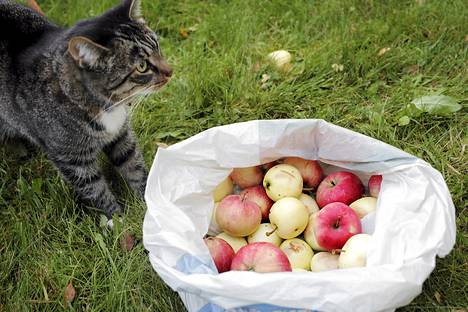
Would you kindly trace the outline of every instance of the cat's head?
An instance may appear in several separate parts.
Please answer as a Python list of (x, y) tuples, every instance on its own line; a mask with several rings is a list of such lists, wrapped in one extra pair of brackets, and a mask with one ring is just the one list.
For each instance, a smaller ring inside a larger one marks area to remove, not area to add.
[(79, 71), (82, 81), (90, 88), (106, 97), (113, 103), (124, 102), (133, 99), (133, 95), (146, 94), (156, 91), (168, 82), (172, 74), (172, 70), (163, 58), (160, 48), (157, 35), (147, 26), (141, 14), (141, 0), (124, 0), (121, 4), (98, 17), (80, 22), (69, 31), (68, 38), (68, 55), (73, 61), (74, 70)]

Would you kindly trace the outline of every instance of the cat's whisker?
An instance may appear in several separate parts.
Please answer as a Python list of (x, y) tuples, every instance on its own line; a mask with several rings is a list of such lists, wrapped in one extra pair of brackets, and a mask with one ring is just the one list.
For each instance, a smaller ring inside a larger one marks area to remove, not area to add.
[(139, 107), (151, 94), (152, 93), (147, 93), (145, 92), (151, 90), (152, 87), (147, 87), (147, 88), (141, 91), (142, 95), (137, 103), (131, 107), (130, 112), (131, 113), (137, 109), (137, 107)]
[[(96, 114), (89, 123), (92, 123), (105, 113), (111, 110), (115, 107), (123, 103), (128, 100), (134, 96), (139, 95), (137, 94), (141, 91), (136, 91), (123, 99), (115, 103), (103, 110)], [(112, 97), (112, 94), (111, 95)]]

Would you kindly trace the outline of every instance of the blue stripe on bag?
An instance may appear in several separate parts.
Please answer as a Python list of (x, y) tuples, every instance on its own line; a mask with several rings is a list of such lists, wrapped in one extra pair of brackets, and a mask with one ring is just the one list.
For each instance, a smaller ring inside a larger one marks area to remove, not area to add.
[[(232, 309), (228, 310), (230, 312), (319, 312), (315, 310), (303, 309), (286, 308), (272, 305), (264, 304), (257, 304), (255, 305), (251, 305)], [(215, 304), (209, 303), (202, 307), (198, 312), (226, 312), (226, 310)]]

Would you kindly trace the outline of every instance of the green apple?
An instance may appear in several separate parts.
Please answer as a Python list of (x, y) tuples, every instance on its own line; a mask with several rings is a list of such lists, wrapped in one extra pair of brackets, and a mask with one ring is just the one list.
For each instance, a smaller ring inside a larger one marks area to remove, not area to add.
[(276, 230), (276, 232), (280, 238), (288, 239), (293, 238), (301, 234), (307, 226), (309, 219), (308, 211), (304, 204), (296, 198), (292, 197), (288, 197), (278, 200), (271, 208), (269, 218), (272, 225)]
[(282, 198), (287, 197), (293, 197), (298, 198), (302, 193), (303, 186), (303, 182), (302, 177), (298, 169), (290, 165), (285, 164), (281, 164), (275, 166), (268, 170), (264, 177), (263, 181), (263, 185), (265, 189), (267, 194), (273, 201), (277, 201)]

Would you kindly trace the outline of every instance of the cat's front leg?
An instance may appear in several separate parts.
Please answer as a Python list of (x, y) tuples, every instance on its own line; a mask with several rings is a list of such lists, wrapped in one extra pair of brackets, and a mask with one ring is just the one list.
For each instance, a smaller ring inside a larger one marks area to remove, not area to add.
[(142, 155), (138, 149), (134, 136), (130, 129), (127, 128), (123, 131), (109, 144), (103, 149), (111, 162), (123, 177), (129, 186), (135, 193), (143, 198), (146, 185), (147, 173)]
[(122, 210), (104, 178), (98, 165), (95, 157), (91, 156), (85, 157), (53, 154), (48, 156), (59, 170), (66, 181), (70, 183), (79, 197), (85, 201), (90, 203), (100, 210), (102, 210), (109, 219), (111, 219), (114, 213), (120, 213)]

